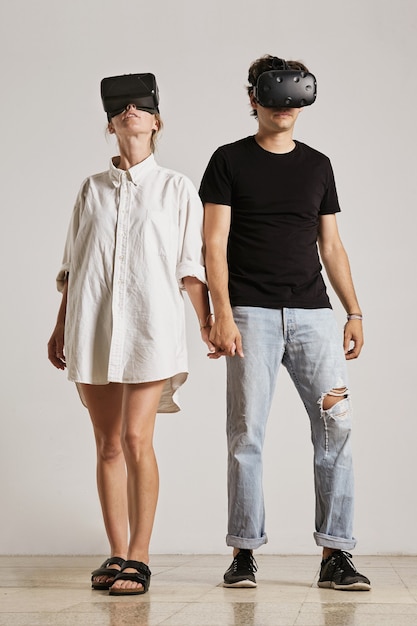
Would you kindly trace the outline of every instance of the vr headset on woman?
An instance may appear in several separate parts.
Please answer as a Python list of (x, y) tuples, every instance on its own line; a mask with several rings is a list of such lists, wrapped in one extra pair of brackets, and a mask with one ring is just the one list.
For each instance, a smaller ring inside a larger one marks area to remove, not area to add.
[(104, 109), (107, 114), (108, 120), (124, 111), (129, 104), (134, 104), (136, 108), (151, 113), (159, 113), (159, 92), (155, 76), (150, 73), (143, 73), (141, 74), (129, 74), (105, 78), (101, 82), (101, 96)]

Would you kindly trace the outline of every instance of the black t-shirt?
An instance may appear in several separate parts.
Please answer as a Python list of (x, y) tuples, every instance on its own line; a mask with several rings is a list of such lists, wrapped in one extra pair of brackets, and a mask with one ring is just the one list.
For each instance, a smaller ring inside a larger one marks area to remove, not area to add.
[(268, 308), (331, 308), (322, 275), (317, 245), (319, 216), (340, 211), (331, 163), (326, 156), (304, 144), (297, 141), (294, 150), (285, 154), (270, 153), (259, 146), (254, 137), (249, 137), (218, 148), (209, 162), (201, 183), (200, 195), (203, 202), (231, 206), (231, 225), (228, 242), (229, 291), (232, 306), (256, 306)]

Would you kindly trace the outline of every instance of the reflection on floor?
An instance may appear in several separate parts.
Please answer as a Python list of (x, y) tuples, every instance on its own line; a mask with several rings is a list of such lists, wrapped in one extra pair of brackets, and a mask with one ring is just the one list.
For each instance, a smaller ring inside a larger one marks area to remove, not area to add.
[(105, 557), (0, 557), (0, 626), (279, 626), (417, 626), (417, 557), (355, 556), (355, 564), (359, 570), (370, 578), (373, 586), (370, 592), (343, 592), (317, 588), (316, 583), (320, 559), (312, 556), (269, 556), (258, 554), (258, 587), (254, 589), (226, 589), (221, 586), (222, 574), (230, 563), (230, 556), (218, 555), (154, 555), (151, 561), (152, 579), (149, 594), (132, 597), (110, 597), (107, 592), (90, 590), (89, 572), (100, 565)]

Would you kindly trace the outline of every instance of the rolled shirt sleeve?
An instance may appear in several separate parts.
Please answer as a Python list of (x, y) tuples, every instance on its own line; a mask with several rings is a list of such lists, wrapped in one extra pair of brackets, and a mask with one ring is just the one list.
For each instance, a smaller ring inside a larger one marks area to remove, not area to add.
[(201, 201), (196, 190), (190, 181), (185, 177), (182, 182), (182, 187), (180, 195), (179, 223), (178, 234), (178, 256), (176, 272), (177, 281), (181, 289), (184, 289), (183, 278), (187, 276), (191, 276), (196, 278), (201, 282), (207, 284), (202, 249), (203, 209)]

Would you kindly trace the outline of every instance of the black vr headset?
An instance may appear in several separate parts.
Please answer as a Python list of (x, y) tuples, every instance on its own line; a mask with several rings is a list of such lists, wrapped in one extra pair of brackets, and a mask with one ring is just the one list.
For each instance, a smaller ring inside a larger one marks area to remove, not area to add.
[(313, 74), (300, 70), (294, 70), (290, 68), (285, 60), (275, 57), (271, 60), (273, 69), (265, 72), (259, 75), (256, 85), (253, 90), (253, 94), (256, 100), (261, 106), (271, 108), (279, 107), (288, 108), (299, 108), (313, 104), (316, 98), (317, 89), (316, 80)]
[(151, 113), (159, 113), (158, 105), (159, 103), (159, 92), (154, 74), (149, 73), (141, 74), (130, 74), (105, 78), (101, 82), (101, 96), (104, 109), (107, 114), (108, 120), (124, 111), (129, 104), (134, 104), (136, 108)]

